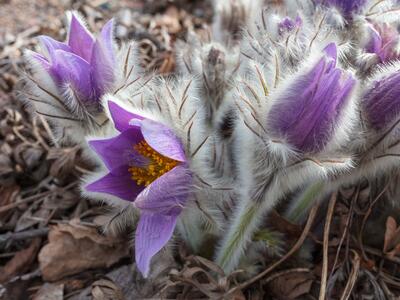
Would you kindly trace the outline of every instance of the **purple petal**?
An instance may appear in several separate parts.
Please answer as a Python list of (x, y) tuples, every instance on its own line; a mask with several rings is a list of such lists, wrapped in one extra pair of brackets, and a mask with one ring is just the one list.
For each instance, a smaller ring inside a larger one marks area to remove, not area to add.
[(45, 48), (44, 50), (46, 50), (48, 55), (47, 59), (48, 58), (51, 62), (53, 60), (54, 54), (56, 50), (62, 50), (66, 52), (72, 52), (71, 48), (66, 44), (64, 43), (59, 42), (50, 37), (42, 35), (38, 37), (38, 38), (40, 42)]
[(324, 49), (324, 53), (325, 51), (326, 56), (331, 58), (335, 61), (335, 65), (336, 65), (337, 59), (337, 48), (335, 43), (329, 43)]
[(182, 207), (185, 203), (188, 197), (190, 191), (190, 187), (192, 183), (192, 176), (186, 165), (179, 165), (174, 168), (160, 177), (149, 185), (136, 199), (135, 206), (143, 211), (157, 213), (170, 214), (179, 213)]
[(92, 71), (93, 77), (93, 81), (96, 94), (99, 97), (105, 93), (112, 85), (114, 80), (115, 54), (113, 48), (113, 35), (112, 37), (113, 22), (111, 19), (103, 28), (100, 37), (96, 41), (94, 45), (91, 60)]
[(133, 119), (143, 120), (144, 118), (143, 117), (130, 112), (124, 109), (120, 106), (114, 102), (109, 100), (110, 101), (107, 101), (110, 113), (114, 123), (116, 129), (121, 132), (133, 127), (134, 126), (130, 125), (130, 121)]
[(62, 50), (56, 50), (54, 53), (54, 60), (52, 64), (52, 70), (58, 77), (62, 84), (71, 84), (74, 89), (79, 95), (83, 97), (82, 101), (86, 101), (92, 98), (93, 92), (91, 83), (90, 66), (87, 62), (78, 56), (72, 53), (66, 52)]
[(162, 124), (148, 119), (144, 119), (141, 123), (141, 127), (144, 138), (149, 145), (155, 150), (161, 154), (172, 159), (183, 162), (186, 161), (186, 158), (181, 141), (178, 138), (169, 128)]
[(280, 97), (270, 110), (268, 127), (273, 136), (286, 141), (300, 151), (313, 153), (322, 150), (330, 140), (335, 129), (343, 107), (348, 102), (350, 94), (355, 84), (355, 81), (350, 74), (334, 67), (334, 60), (323, 57), (310, 72), (304, 75), (300, 75), (294, 83), (282, 93)]
[(135, 246), (136, 262), (139, 269), (145, 277), (148, 275), (151, 258), (164, 247), (171, 237), (175, 226), (177, 217), (181, 212), (183, 206), (186, 202), (190, 192), (190, 187), (192, 183), (192, 177), (186, 165), (179, 165), (159, 178), (147, 187), (143, 192), (139, 194), (135, 202), (135, 206), (141, 210), (141, 217), (136, 232)]
[(72, 52), (79, 56), (88, 62), (90, 62), (94, 40), (93, 36), (87, 29), (84, 24), (82, 24), (80, 19), (73, 13), (72, 13), (68, 36), (68, 44), (72, 50)]
[(40, 63), (46, 70), (50, 70), (51, 65), (50, 64), (46, 57), (38, 53), (31, 51), (29, 51), (29, 55)]
[(131, 175), (128, 171), (128, 168), (121, 167), (121, 170), (117, 170), (118, 175), (113, 174), (109, 173), (103, 177), (98, 180), (91, 183), (86, 186), (85, 189), (90, 192), (104, 193), (112, 195), (127, 201), (133, 202), (136, 199), (137, 195), (141, 193), (143, 189), (143, 187), (136, 184), (134, 180), (131, 179)]
[(389, 123), (393, 122), (395, 118), (399, 116), (400, 110), (400, 72), (398, 71), (383, 79), (375, 82), (372, 88), (368, 91), (364, 97), (363, 104), (368, 119), (373, 128), (377, 130), (380, 130), (386, 127)]
[(89, 141), (89, 144), (94, 150), (102, 159), (110, 172), (116, 175), (118, 175), (117, 171), (123, 166), (126, 166), (127, 170), (132, 164), (131, 162), (136, 159), (137, 153), (135, 155), (134, 146), (144, 139), (141, 133), (140, 128), (136, 127), (132, 127), (117, 136), (109, 139), (97, 140)]
[(102, 29), (99, 39), (103, 45), (106, 55), (110, 60), (113, 63), (115, 63), (115, 58), (114, 47), (113, 36), (114, 20), (112, 19), (106, 23)]
[(135, 241), (135, 259), (138, 269), (140, 270), (144, 277), (147, 277), (149, 272), (151, 258), (163, 248), (172, 236), (177, 220), (177, 215), (167, 215), (155, 213), (155, 214), (146, 212), (141, 214), (139, 222), (136, 230)]

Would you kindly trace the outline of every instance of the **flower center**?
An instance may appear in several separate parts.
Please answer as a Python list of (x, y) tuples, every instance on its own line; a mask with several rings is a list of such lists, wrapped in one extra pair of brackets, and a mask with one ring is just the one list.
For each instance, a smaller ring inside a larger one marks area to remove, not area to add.
[(149, 146), (146, 141), (142, 140), (139, 144), (134, 145), (134, 149), (141, 155), (149, 159), (149, 161), (146, 165), (139, 167), (134, 166), (128, 169), (132, 176), (131, 178), (139, 185), (147, 186), (155, 180), (175, 167), (179, 162), (170, 158), (164, 156), (159, 153)]

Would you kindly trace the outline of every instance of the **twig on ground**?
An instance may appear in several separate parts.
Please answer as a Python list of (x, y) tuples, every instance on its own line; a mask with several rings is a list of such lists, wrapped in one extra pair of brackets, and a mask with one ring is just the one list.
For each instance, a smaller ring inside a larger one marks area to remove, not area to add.
[(360, 258), (358, 254), (353, 250), (352, 250), (354, 257), (352, 261), (353, 265), (353, 267), (350, 274), (344, 290), (342, 295), (340, 299), (342, 300), (346, 300), (350, 298), (352, 290), (357, 280), (358, 273), (360, 268)]
[(19, 241), (33, 238), (38, 237), (47, 236), (49, 229), (47, 226), (46, 228), (42, 228), (34, 229), (18, 232), (8, 232), (5, 234), (1, 234), (0, 237), (0, 246), (9, 242), (10, 241)]
[(325, 222), (323, 244), (323, 261), (321, 279), (321, 284), (319, 296), (319, 300), (324, 300), (326, 296), (326, 290), (328, 275), (328, 259), (329, 239), (330, 227), (332, 220), (334, 210), (337, 198), (337, 193), (333, 193), (330, 199), (326, 218)]

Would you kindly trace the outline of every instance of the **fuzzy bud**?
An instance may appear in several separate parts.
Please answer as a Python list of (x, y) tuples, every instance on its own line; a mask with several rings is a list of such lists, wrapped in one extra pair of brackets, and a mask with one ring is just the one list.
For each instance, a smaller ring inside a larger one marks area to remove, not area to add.
[(67, 14), (69, 22), (67, 40), (63, 43), (46, 36), (40, 36), (41, 53), (25, 50), (25, 61), (31, 74), (26, 76), (26, 99), (36, 114), (46, 117), (51, 123), (55, 141), (62, 143), (80, 144), (85, 148), (84, 136), (108, 124), (100, 100), (105, 93), (111, 91), (118, 82), (119, 69), (117, 59), (117, 49), (113, 39), (113, 20), (106, 23), (101, 32), (96, 38), (86, 27), (84, 21), (76, 12)]
[(367, 53), (372, 53), (377, 55), (380, 63), (382, 63), (399, 58), (400, 54), (397, 48), (400, 42), (399, 37), (397, 30), (388, 24), (368, 24), (368, 29), (369, 37), (367, 42), (364, 48)]
[(302, 24), (302, 20), (300, 16), (297, 16), (294, 20), (288, 17), (285, 17), (282, 21), (278, 23), (278, 31), (280, 35), (282, 35), (286, 32), (291, 32), (296, 29), (299, 28)]
[(39, 37), (45, 55), (39, 54), (35, 54), (34, 58), (38, 59), (45, 69), (48, 71), (55, 83), (60, 89), (63, 95), (63, 89), (72, 89), (74, 94), (82, 102), (87, 105), (98, 103), (100, 98), (111, 85), (114, 79), (113, 70), (115, 62), (115, 56), (113, 48), (113, 40), (112, 36), (113, 20), (109, 21), (104, 27), (98, 39), (95, 39), (87, 29), (77, 15), (72, 13), (70, 19), (68, 38), (67, 42), (63, 43), (56, 41), (49, 37), (43, 36)]
[(323, 1), (323, 0), (319, 2), (325, 3), (327, 6), (335, 7), (339, 10), (347, 17), (351, 16), (354, 13), (360, 11), (367, 2), (367, 0), (350, 0), (352, 1), (346, 0), (331, 0)]
[(380, 130), (387, 127), (400, 113), (400, 73), (397, 69), (396, 71), (379, 80), (374, 81), (368, 91), (365, 93), (363, 101), (363, 107), (369, 123), (374, 130)]
[(336, 45), (332, 43), (326, 47), (324, 56), (306, 73), (295, 76), (292, 83), (288, 85), (277, 98), (268, 115), (268, 129), (272, 135), (272, 139), (284, 140), (298, 151), (302, 152), (315, 153), (321, 151), (329, 142), (332, 139), (343, 109), (349, 101), (352, 90), (355, 85), (355, 81), (351, 74), (340, 69), (336, 66), (337, 56), (337, 52)]

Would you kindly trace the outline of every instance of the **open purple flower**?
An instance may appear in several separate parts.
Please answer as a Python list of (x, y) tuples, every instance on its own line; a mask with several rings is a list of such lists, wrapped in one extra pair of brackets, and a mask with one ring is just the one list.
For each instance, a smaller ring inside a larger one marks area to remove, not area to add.
[(47, 36), (41, 36), (39, 39), (45, 52), (44, 54), (34, 53), (33, 57), (39, 61), (49, 73), (56, 84), (62, 90), (68, 88), (72, 89), (74, 96), (78, 97), (84, 104), (98, 104), (100, 98), (110, 87), (114, 79), (114, 73), (115, 57), (113, 41), (113, 20), (110, 20), (103, 28), (99, 36), (96, 40), (82, 22), (78, 16), (72, 13), (70, 19), (67, 42), (63, 43), (55, 40)]
[(172, 235), (179, 215), (189, 195), (192, 178), (181, 142), (169, 128), (160, 123), (132, 113), (125, 110), (114, 102), (108, 101), (109, 109), (116, 128), (120, 133), (118, 136), (108, 139), (89, 141), (90, 145), (101, 158), (109, 171), (106, 175), (86, 186), (86, 190), (90, 192), (104, 193), (112, 195), (124, 200), (134, 202), (136, 207), (140, 209), (141, 213), (139, 223), (136, 230), (135, 247), (135, 253), (137, 266), (144, 276), (148, 275), (151, 259), (168, 241)]
[(388, 24), (368, 24), (369, 38), (364, 50), (368, 53), (374, 53), (378, 56), (381, 63), (400, 58), (400, 54), (396, 49), (400, 42), (400, 38), (397, 29), (393, 27)]
[(281, 93), (276, 101), (271, 108), (268, 117), (268, 129), (274, 139), (284, 140), (292, 146), (298, 151), (305, 152), (314, 153), (323, 149), (331, 139), (342, 111), (349, 99), (355, 82), (351, 74), (336, 67), (337, 55), (336, 45), (332, 43), (325, 48), (325, 54), (316, 64), (311, 70), (304, 74), (298, 75), (290, 85)]
[(368, 121), (373, 128), (377, 130), (381, 130), (390, 124), (400, 113), (400, 73), (397, 69), (397, 71), (388, 76), (383, 79), (374, 82), (371, 88), (366, 93), (362, 102)]

